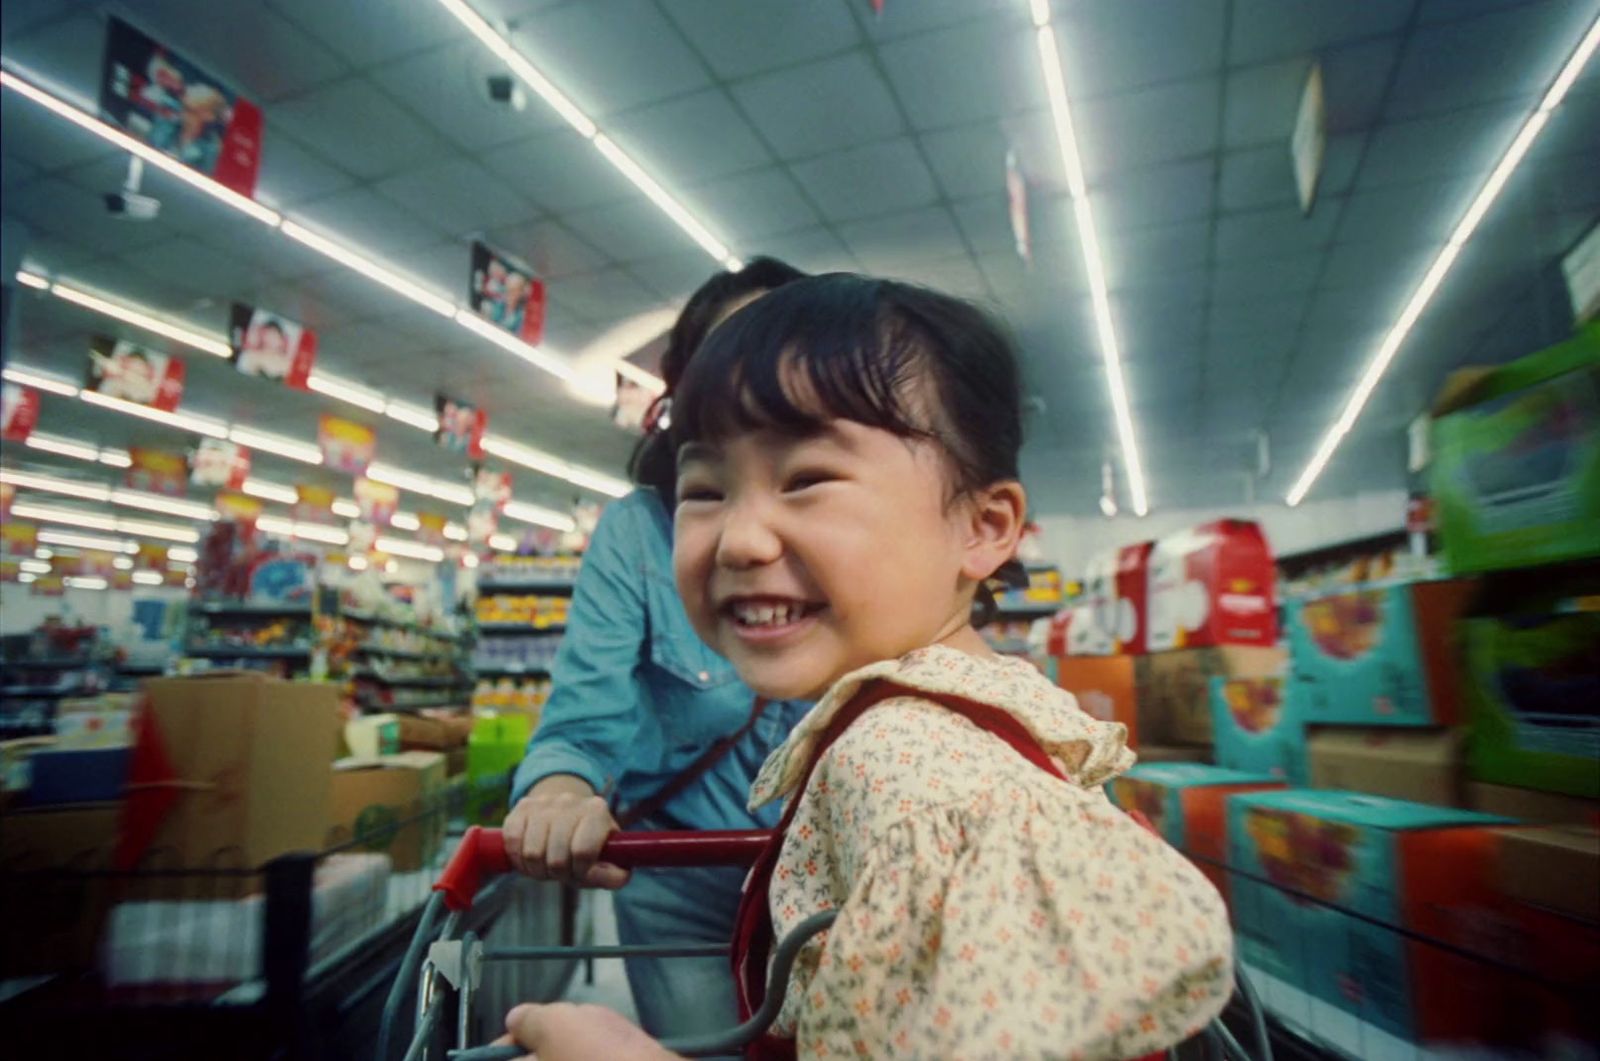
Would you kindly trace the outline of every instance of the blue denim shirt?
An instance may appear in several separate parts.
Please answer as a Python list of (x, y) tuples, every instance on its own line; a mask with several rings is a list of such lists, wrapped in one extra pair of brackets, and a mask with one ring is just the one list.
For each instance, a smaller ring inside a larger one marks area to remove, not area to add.
[[(671, 524), (668, 512), (652, 490), (639, 490), (607, 506), (594, 532), (577, 581), (564, 638), (553, 665), (552, 692), (513, 781), (513, 802), (545, 776), (561, 773), (579, 776), (600, 793), (613, 786), (624, 808), (656, 793), (716, 740), (739, 729), (749, 717), (754, 698), (728, 662), (703, 645), (691, 627), (673, 580)], [(781, 809), (774, 804), (753, 813), (746, 807), (751, 782), (764, 761), (811, 705), (774, 701), (745, 738), (662, 811), (656, 827), (707, 829), (771, 828)]]

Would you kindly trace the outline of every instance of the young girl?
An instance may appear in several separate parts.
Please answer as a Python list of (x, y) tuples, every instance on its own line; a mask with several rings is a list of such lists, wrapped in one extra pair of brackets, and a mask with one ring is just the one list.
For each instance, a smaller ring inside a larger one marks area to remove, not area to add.
[(782, 840), (752, 875), (741, 920), (741, 943), (755, 943), (740, 984), (755, 1003), (767, 970), (762, 944), (819, 911), (838, 909), (836, 924), (804, 949), (774, 1029), (805, 1057), (1129, 1057), (1161, 1049), (1197, 1032), (1221, 1009), (1232, 989), (1232, 939), (1220, 896), (1185, 859), (1109, 804), (1100, 786), (1133, 763), (1122, 725), (1097, 722), (1025, 662), (996, 656), (974, 627), (974, 605), (993, 605), (985, 584), (1011, 561), (1027, 509), (1017, 465), (1021, 439), (1018, 368), (1007, 340), (980, 311), (955, 299), (894, 282), (837, 274), (790, 283), (736, 314), (712, 334), (683, 377), (672, 415), (680, 453), (674, 553), (676, 581), (694, 629), (760, 696), (819, 701), (766, 763), (755, 781), (751, 807), (788, 799)]

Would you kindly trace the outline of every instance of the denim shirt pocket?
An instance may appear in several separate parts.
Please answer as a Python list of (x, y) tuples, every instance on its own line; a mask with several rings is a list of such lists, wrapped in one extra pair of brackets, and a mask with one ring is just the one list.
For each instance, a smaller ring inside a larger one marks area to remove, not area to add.
[(751, 694), (742, 685), (733, 666), (702, 643), (691, 627), (673, 581), (649, 570), (645, 575), (650, 631), (648, 650), (651, 689), (659, 718), (671, 746), (704, 745), (738, 728), (747, 716)]

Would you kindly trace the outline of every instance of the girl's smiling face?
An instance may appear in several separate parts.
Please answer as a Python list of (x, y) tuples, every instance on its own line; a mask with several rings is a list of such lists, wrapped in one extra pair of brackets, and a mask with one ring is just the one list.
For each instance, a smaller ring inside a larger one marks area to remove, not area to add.
[(988, 648), (970, 624), (971, 600), (978, 583), (1010, 556), (1025, 509), (1021, 487), (1003, 482), (970, 498), (951, 500), (945, 457), (938, 443), (836, 418), (815, 432), (799, 436), (770, 429), (742, 432), (719, 444), (689, 443), (681, 452), (674, 557), (678, 587), (695, 630), (762, 696), (793, 699), (818, 699), (835, 680), (859, 667), (938, 642), (982, 654)]

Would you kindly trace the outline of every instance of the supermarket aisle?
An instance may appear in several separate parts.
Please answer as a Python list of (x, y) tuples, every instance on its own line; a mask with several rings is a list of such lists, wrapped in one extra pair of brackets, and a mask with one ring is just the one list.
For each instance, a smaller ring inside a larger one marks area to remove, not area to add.
[[(596, 961), (593, 984), (585, 983), (581, 970), (574, 978), (566, 996), (569, 1001), (602, 1005), (622, 1014), (636, 1023), (638, 1019), (622, 961), (613, 959)], [(603, 891), (590, 892), (594, 943), (598, 945), (614, 945), (619, 942), (612, 893)]]

